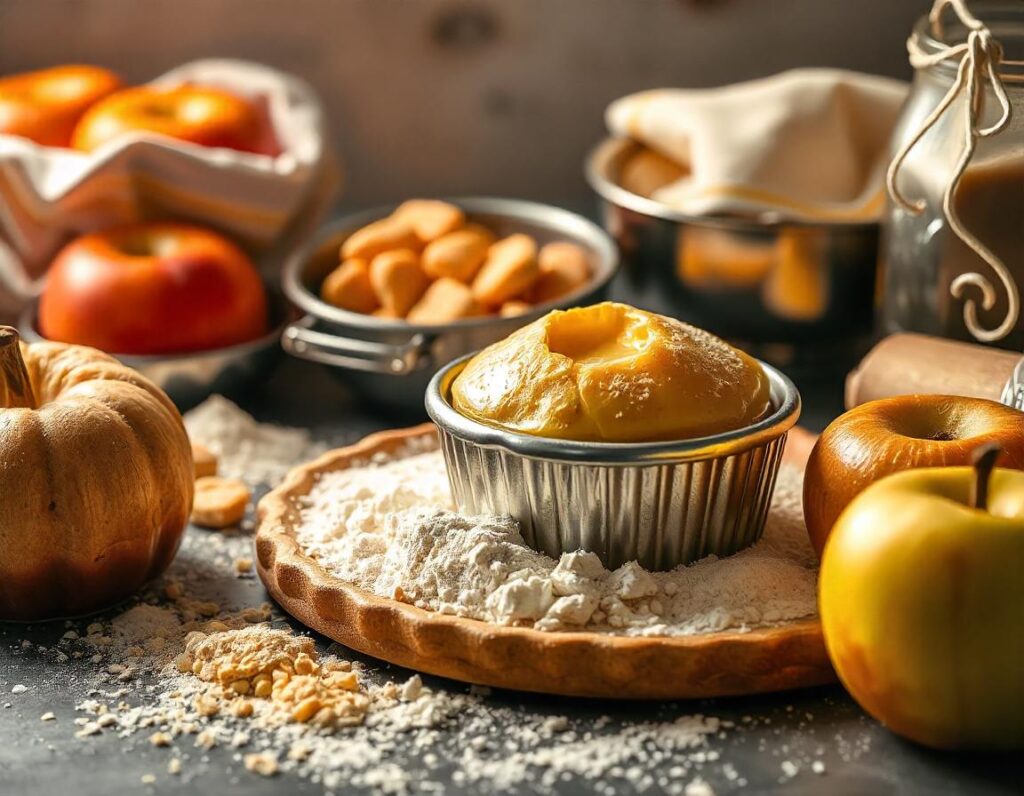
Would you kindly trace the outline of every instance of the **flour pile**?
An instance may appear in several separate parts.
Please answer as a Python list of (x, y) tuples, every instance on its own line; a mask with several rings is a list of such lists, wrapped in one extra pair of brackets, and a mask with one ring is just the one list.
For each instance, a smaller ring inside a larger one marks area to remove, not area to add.
[(276, 485), (296, 463), (305, 458), (310, 458), (322, 451), (324, 447), (313, 444), (308, 430), (260, 423), (224, 396), (214, 395), (184, 415), (185, 426), (191, 440), (206, 446), (219, 460), (219, 475), (230, 478), (239, 478), (254, 486), (259, 484)]
[(609, 573), (592, 552), (570, 552), (555, 560), (527, 547), (514, 520), (508, 517), (469, 517), (455, 513), (441, 453), (433, 451), (323, 474), (303, 503), (296, 537), (305, 551), (340, 578), (383, 597), (401, 600), (430, 610), (502, 624), (529, 626), (546, 631), (581, 630), (639, 636), (682, 636), (727, 630), (748, 630), (816, 615), (816, 560), (804, 530), (801, 505), (802, 473), (785, 465), (781, 471), (764, 536), (756, 545), (728, 558), (710, 557), (668, 572), (648, 572), (633, 561)]
[[(623, 724), (608, 717), (573, 720), (561, 715), (492, 703), (488, 688), (432, 689), (417, 675), (394, 682), (385, 672), (317, 650), (312, 638), (293, 632), (268, 604), (236, 608), (210, 599), (211, 578), (195, 583), (193, 566), (208, 551), (189, 540), (162, 588), (120, 614), (65, 633), (59, 644), (63, 657), (88, 655), (97, 670), (86, 697), (75, 704), (74, 733), (84, 744), (119, 737), (125, 752), (158, 760), (166, 775), (144, 774), (142, 784), (156, 784), (159, 776), (196, 786), (219, 760), (235, 761), (252, 774), (267, 777), (292, 774), (322, 785), (326, 793), (358, 791), (391, 794), (442, 792), (451, 780), (474, 792), (529, 788), (531, 792), (552, 793), (568, 779), (578, 778), (599, 794), (635, 787), (683, 796), (712, 793), (702, 777), (714, 773), (728, 781), (744, 782), (730, 764), (715, 765), (719, 756), (708, 744), (736, 728), (731, 721), (701, 714)], [(651, 767), (671, 761), (671, 773), (651, 773)], [(67, 717), (46, 713), (41, 721), (65, 721)]]
[[(316, 643), (270, 604), (252, 569), (252, 539), (244, 533), (208, 533), (191, 527), (168, 573), (142, 590), (136, 602), (88, 619), (32, 626), (0, 624), (0, 647), (9, 647), (15, 671), (0, 671), (0, 710), (16, 721), (33, 760), (41, 760), (36, 744), (72, 732), (83, 746), (70, 763), (93, 768), (97, 755), (118, 749), (131, 764), (110, 766), (114, 791), (130, 790), (142, 764), (141, 786), (167, 791), (214, 792), (251, 785), (239, 777), (279, 777), (279, 789), (332, 793), (441, 793), (454, 787), (470, 792), (556, 793), (570, 787), (599, 794), (650, 793), (702, 796), (746, 786), (748, 776), (782, 784), (801, 772), (825, 773), (825, 745), (788, 706), (765, 707), (762, 720), (719, 705), (725, 716), (687, 715), (676, 705), (617, 706), (615, 715), (600, 715), (594, 703), (577, 703), (568, 718), (564, 701), (451, 684), (379, 665), (340, 647)], [(675, 626), (667, 618), (704, 605), (685, 622), (757, 624), (807, 609), (800, 583), (813, 580), (813, 558), (799, 523), (799, 480), (784, 471), (767, 533), (759, 546), (722, 562), (706, 561), (676, 573), (650, 574), (631, 566), (609, 574), (590, 556), (575, 554), (556, 562), (526, 548), (512, 522), (498, 518), (471, 519), (453, 515), (441, 456), (419, 444), (398, 461), (375, 459), (366, 466), (323, 478), (307, 504), (302, 534), (328, 560), (348, 550), (336, 566), (362, 585), (436, 609), (555, 629), (567, 626), (598, 598), (585, 627), (603, 632), (655, 632), (659, 620), (670, 632)], [(250, 483), (310, 455), (307, 432), (260, 425), (231, 403), (215, 398), (188, 418), (198, 437)], [(763, 743), (785, 723), (794, 728), (780, 759), (749, 772), (740, 771), (723, 756), (734, 746)], [(856, 759), (870, 751), (870, 735), (839, 733), (833, 745), (844, 759)], [(52, 700), (32, 714), (21, 704), (39, 688)], [(32, 669), (46, 679), (29, 686), (13, 678)], [(754, 579), (742, 592), (722, 601), (741, 576)], [(617, 602), (628, 609), (629, 623), (614, 627)], [(723, 616), (707, 608), (717, 599)]]

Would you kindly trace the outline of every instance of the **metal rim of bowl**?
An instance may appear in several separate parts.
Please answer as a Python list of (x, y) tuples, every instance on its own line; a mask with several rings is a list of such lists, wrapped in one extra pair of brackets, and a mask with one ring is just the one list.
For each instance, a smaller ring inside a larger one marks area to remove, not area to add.
[[(199, 360), (207, 358), (222, 358), (226, 356), (240, 358), (279, 345), (282, 332), (290, 322), (289, 312), (283, 301), (274, 298), (273, 294), (268, 294), (273, 315), (281, 314), (278, 322), (264, 335), (249, 341), (225, 347), (162, 355), (158, 354), (151, 355), (121, 354), (114, 352), (105, 352), (127, 365), (140, 368), (152, 365)], [(19, 317), (18, 326), (20, 335), (27, 343), (48, 342), (57, 342), (45, 337), (38, 331), (36, 323), (38, 318), (38, 300), (34, 300), (28, 304)]]
[(614, 205), (642, 215), (699, 227), (723, 229), (740, 232), (765, 232), (783, 228), (836, 229), (855, 231), (877, 227), (879, 221), (812, 221), (783, 218), (762, 220), (723, 216), (699, 216), (687, 214), (665, 204), (629, 191), (616, 182), (612, 173), (612, 164), (626, 148), (642, 146), (629, 138), (610, 137), (604, 139), (591, 149), (585, 161), (584, 174), (589, 185), (601, 198)]
[(451, 384), (475, 353), (461, 357), (445, 366), (433, 377), (427, 389), (425, 403), (428, 414), (438, 426), (457, 437), (485, 447), (499, 447), (526, 458), (554, 461), (573, 461), (614, 466), (655, 465), (690, 462), (724, 457), (760, 446), (787, 433), (796, 423), (801, 413), (801, 397), (794, 383), (780, 371), (761, 360), (757, 360), (768, 376), (772, 394), (781, 396), (774, 410), (768, 417), (746, 427), (719, 434), (685, 440), (632, 443), (587, 442), (546, 438), (505, 430), (468, 418), (455, 410), (448, 398)]
[[(621, 266), (616, 244), (601, 227), (582, 216), (566, 209), (533, 201), (492, 197), (439, 197), (444, 201), (457, 205), (470, 215), (478, 213), (505, 217), (511, 220), (526, 222), (564, 235), (573, 242), (582, 243), (596, 252), (599, 258), (599, 275), (577, 290), (558, 299), (538, 305), (519, 317), (525, 322), (542, 316), (552, 309), (572, 305), (579, 297), (603, 288), (614, 278)], [(326, 226), (289, 257), (285, 263), (282, 285), (285, 295), (304, 312), (320, 320), (360, 329), (430, 335), (452, 328), (468, 329), (488, 325), (495, 320), (494, 316), (484, 316), (435, 325), (410, 323), (404, 320), (389, 320), (337, 308), (323, 301), (303, 284), (302, 277), (306, 266), (313, 256), (329, 241), (389, 215), (398, 205), (379, 206), (348, 215)]]

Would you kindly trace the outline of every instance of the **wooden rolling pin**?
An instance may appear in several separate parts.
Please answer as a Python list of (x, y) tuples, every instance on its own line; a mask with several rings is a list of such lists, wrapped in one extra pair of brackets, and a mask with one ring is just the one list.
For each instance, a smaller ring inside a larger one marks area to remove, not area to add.
[(999, 401), (1006, 385), (1023, 354), (916, 334), (894, 334), (878, 343), (847, 378), (845, 396), (847, 409), (880, 398), (909, 394), (943, 394), (976, 397)]

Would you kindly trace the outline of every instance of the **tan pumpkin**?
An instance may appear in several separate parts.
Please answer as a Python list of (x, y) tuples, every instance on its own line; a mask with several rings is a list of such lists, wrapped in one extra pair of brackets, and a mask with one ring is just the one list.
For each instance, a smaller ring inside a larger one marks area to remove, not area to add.
[(165, 569), (175, 554), (189, 515), (193, 490), (191, 449), (179, 413), (166, 395), (146, 378), (96, 349), (55, 343), (20, 344), (15, 329), (0, 326), (0, 619), (37, 619), (84, 614), (119, 601)]

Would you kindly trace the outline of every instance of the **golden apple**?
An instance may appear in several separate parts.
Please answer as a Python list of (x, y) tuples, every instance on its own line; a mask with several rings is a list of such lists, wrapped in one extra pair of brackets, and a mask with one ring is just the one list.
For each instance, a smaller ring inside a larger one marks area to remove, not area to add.
[(819, 605), (828, 652), (843, 684), (864, 709), (897, 733), (932, 747), (996, 749), (1024, 747), (1024, 472), (996, 468), (989, 481), (983, 467), (920, 468), (891, 475), (869, 486), (842, 512), (825, 548), (819, 581)]

